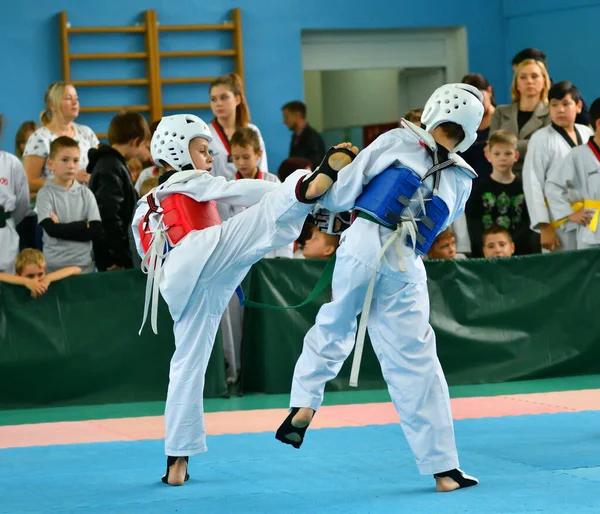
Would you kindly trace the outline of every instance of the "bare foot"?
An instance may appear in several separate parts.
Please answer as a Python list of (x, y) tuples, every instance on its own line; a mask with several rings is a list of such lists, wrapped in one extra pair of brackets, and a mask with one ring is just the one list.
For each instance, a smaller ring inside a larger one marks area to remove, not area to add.
[(436, 477), (436, 492), (452, 492), (460, 487), (458, 483), (449, 477)]
[[(300, 408), (298, 412), (293, 418), (291, 422), (292, 426), (296, 428), (302, 428), (307, 427), (310, 423), (314, 415), (315, 410), (308, 408)], [(295, 433), (291, 433), (284, 436), (289, 440), (293, 442), (301, 442), (301, 436)]]
[(167, 480), (169, 485), (174, 486), (180, 486), (184, 484), (187, 470), (187, 463), (184, 457), (179, 457), (174, 464), (169, 467), (168, 479)]
[[(313, 199), (323, 195), (333, 184), (333, 180), (325, 174), (319, 174), (311, 183), (308, 188), (306, 194), (307, 199)], [(329, 167), (338, 172), (353, 160), (347, 154), (340, 152), (331, 154), (328, 160)], [(356, 155), (358, 152), (358, 148), (350, 143), (346, 142), (334, 146), (334, 148), (344, 148), (348, 149)]]

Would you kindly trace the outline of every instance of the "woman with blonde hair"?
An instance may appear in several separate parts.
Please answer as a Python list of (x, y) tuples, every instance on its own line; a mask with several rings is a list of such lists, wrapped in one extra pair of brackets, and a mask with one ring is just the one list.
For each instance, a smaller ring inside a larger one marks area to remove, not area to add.
[(520, 156), (512, 171), (520, 177), (529, 140), (534, 132), (541, 128), (550, 124), (550, 119), (548, 105), (548, 94), (551, 84), (547, 70), (543, 62), (532, 59), (526, 59), (517, 65), (511, 86), (512, 104), (498, 106), (493, 115), (490, 127), (490, 134), (500, 129), (507, 130), (517, 136), (518, 140), (517, 148)]
[(30, 136), (25, 146), (23, 154), (23, 163), (28, 179), (30, 189), (32, 193), (37, 192), (43, 186), (46, 181), (53, 179), (53, 172), (46, 166), (51, 142), (61, 136), (67, 136), (77, 141), (80, 149), (80, 168), (76, 173), (75, 178), (78, 182), (86, 184), (89, 180), (89, 175), (86, 170), (88, 159), (88, 149), (99, 146), (99, 141), (91, 128), (73, 122), (79, 114), (79, 102), (76, 90), (71, 83), (60, 81), (50, 85), (45, 94), (45, 108), (42, 112), (40, 118), (42, 126)]

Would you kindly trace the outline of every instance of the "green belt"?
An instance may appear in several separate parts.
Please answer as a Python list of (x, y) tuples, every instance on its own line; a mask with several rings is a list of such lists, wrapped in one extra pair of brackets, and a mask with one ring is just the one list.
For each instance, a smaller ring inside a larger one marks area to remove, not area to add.
[(357, 218), (361, 218), (371, 222), (375, 223), (384, 227), (387, 228), (393, 229), (395, 227), (392, 225), (388, 225), (384, 223), (383, 223), (374, 217), (362, 211), (358, 211)]
[(306, 299), (299, 304), (292, 306), (278, 306), (260, 303), (244, 299), (242, 302), (242, 306), (268, 309), (275, 310), (294, 310), (304, 306), (310, 303), (318, 297), (327, 287), (331, 285), (334, 267), (335, 267), (335, 253), (327, 262), (324, 269), (312, 291)]

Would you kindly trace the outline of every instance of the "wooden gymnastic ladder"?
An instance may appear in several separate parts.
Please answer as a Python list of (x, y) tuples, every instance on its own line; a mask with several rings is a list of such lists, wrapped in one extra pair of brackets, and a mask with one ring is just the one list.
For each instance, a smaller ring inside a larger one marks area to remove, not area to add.
[[(133, 86), (145, 85), (148, 89), (148, 103), (142, 105), (86, 106), (80, 108), (80, 113), (95, 113), (118, 112), (125, 109), (138, 112), (147, 112), (151, 121), (161, 119), (164, 109), (173, 111), (205, 109), (211, 108), (209, 103), (183, 103), (162, 105), (162, 85), (177, 84), (211, 83), (216, 77), (205, 76), (160, 78), (160, 60), (166, 58), (199, 57), (233, 57), (234, 71), (244, 79), (241, 17), (240, 9), (236, 8), (231, 11), (231, 20), (221, 24), (163, 25), (159, 24), (155, 10), (148, 10), (143, 13), (144, 24), (137, 26), (105, 27), (70, 27), (66, 11), (60, 13), (59, 18), (61, 41), (63, 80), (71, 83), (76, 87)], [(146, 77), (130, 79), (110, 79), (74, 80), (71, 75), (71, 60), (98, 60), (100, 59), (144, 59), (146, 63)], [(69, 34), (113, 34), (116, 33), (139, 33), (145, 36), (145, 52), (80, 53), (73, 54), (69, 52)], [(160, 51), (159, 36), (161, 32), (181, 32), (184, 31), (230, 31), (232, 35), (232, 49), (175, 51)], [(98, 133), (99, 138), (107, 137), (105, 133)]]

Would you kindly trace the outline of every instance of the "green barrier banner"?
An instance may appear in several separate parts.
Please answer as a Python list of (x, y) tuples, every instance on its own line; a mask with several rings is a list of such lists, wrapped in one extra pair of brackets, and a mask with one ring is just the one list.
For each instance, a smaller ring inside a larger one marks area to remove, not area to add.
[[(450, 261), (426, 262), (431, 309), (431, 323), (436, 333), (439, 357), (450, 385), (463, 385), (600, 373), (600, 250), (588, 250), (490, 260), (479, 259)], [(243, 363), (243, 384), (245, 392), (289, 393), (294, 366), (301, 352), (303, 336), (313, 324), (320, 305), (329, 300), (330, 290), (326, 289), (311, 303), (297, 310), (274, 311), (266, 309), (246, 308), (245, 317)], [(306, 298), (318, 279), (325, 265), (325, 261), (266, 259), (254, 265), (244, 284), (244, 291), (250, 300), (267, 304), (296, 305)], [(359, 382), (360, 389), (386, 387), (375, 354), (368, 342), (365, 349)], [(348, 384), (351, 361), (350, 357), (337, 378), (328, 384), (330, 391), (351, 389)]]
[[(140, 337), (138, 333), (143, 311), (146, 277), (136, 269), (78, 276), (51, 284), (47, 293), (34, 300), (25, 287), (0, 284), (0, 409), (48, 406), (151, 401), (166, 399), (170, 359), (174, 350), (173, 324), (166, 305), (162, 300), (159, 309), (159, 335), (153, 335), (148, 322)], [(205, 397), (219, 396), (227, 391), (222, 346), (218, 337), (209, 365), (205, 389)]]

